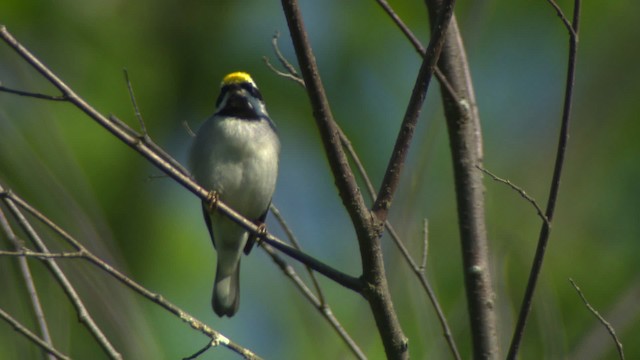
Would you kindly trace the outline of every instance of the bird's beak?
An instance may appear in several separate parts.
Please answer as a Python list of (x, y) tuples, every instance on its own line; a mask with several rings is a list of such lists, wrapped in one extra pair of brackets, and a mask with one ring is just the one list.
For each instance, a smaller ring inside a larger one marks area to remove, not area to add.
[(227, 100), (227, 106), (234, 109), (242, 109), (253, 108), (253, 106), (246, 95), (242, 89), (234, 89), (229, 92)]

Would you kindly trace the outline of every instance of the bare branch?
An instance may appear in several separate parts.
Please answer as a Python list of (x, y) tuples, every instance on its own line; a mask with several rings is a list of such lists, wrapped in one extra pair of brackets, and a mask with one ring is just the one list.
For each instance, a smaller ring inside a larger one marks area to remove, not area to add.
[[(280, 212), (275, 205), (271, 204), (270, 206), (270, 210), (284, 231), (293, 246), (298, 250), (302, 251), (301, 247), (296, 237), (291, 229)], [(309, 266), (305, 266), (309, 275), (311, 279), (319, 299), (322, 304), (325, 304), (325, 300), (324, 295), (315, 274)]]
[[(416, 51), (424, 58), (426, 55), (426, 50), (420, 41), (402, 20), (388, 3), (386, 0), (376, 0), (379, 4), (405, 36), (411, 43)], [(436, 65), (435, 74), (442, 86), (449, 94), (453, 98), (460, 100), (456, 92), (440, 69)]]
[(547, 0), (548, 3), (556, 10), (557, 14), (558, 15), (565, 26), (570, 33), (570, 35), (576, 38), (578, 37), (578, 34), (571, 22), (565, 15), (562, 10), (557, 3), (553, 0)]
[(297, 72), (295, 68), (286, 58), (282, 53), (279, 48), (278, 44), (278, 40), (280, 35), (277, 31), (272, 38), (272, 45), (276, 54), (278, 59), (291, 75), (300, 79), (301, 79), (300, 75)]
[(423, 272), (426, 270), (428, 253), (429, 242), (428, 235), (428, 221), (425, 217), (423, 224), (423, 251), (421, 265), (419, 266), (419, 270)]
[(281, 52), (278, 45), (279, 32), (276, 32), (272, 39), (272, 46), (277, 57), (280, 62), (287, 72), (283, 72), (278, 70), (272, 65), (267, 57), (262, 57), (268, 67), (278, 75), (292, 80), (303, 87), (305, 87), (304, 80), (300, 77), (295, 68), (286, 58)]
[[(432, 288), (426, 277), (423, 273), (425, 268), (419, 269), (412, 260), (408, 251), (397, 234), (389, 221), (385, 221), (385, 226), (388, 230), (392, 239), (401, 251), (401, 253), (420, 281), (434, 307), (435, 311), (443, 329), (444, 335), (452, 353), (457, 360), (461, 358), (444, 314)], [(359, 174), (364, 182), (372, 202), (374, 202), (376, 197), (376, 192), (365, 168), (347, 136), (338, 124), (336, 124), (342, 145), (346, 150), (351, 160), (355, 164)], [(287, 78), (296, 77), (291, 74), (282, 75)], [(304, 88), (305, 87), (304, 80), (298, 83)], [(281, 61), (289, 64), (285, 57)], [(277, 46), (277, 42), (274, 41), (274, 46)], [(276, 73), (280, 73), (277, 70), (273, 69)]]
[(34, 98), (47, 100), (54, 101), (68, 101), (69, 99), (64, 96), (55, 96), (43, 94), (28, 92), (20, 90), (8, 88), (0, 84), (0, 92), (4, 92), (13, 94), (21, 96)]
[(130, 80), (128, 70), (125, 68), (123, 71), (127, 87), (130, 97), (131, 102), (133, 107), (135, 116), (139, 122), (140, 127), (143, 137), (148, 137), (148, 133), (143, 119), (135, 97), (132, 84)]
[(404, 359), (408, 357), (407, 339), (402, 330), (391, 300), (384, 267), (383, 256), (379, 242), (384, 222), (377, 220), (367, 208), (352, 171), (342, 145), (337, 127), (330, 108), (303, 22), (297, 0), (281, 0), (298, 61), (312, 107), (314, 116), (341, 200), (350, 217), (357, 235), (363, 271), (362, 279), (365, 285), (362, 294), (369, 303), (388, 358), (397, 359)]
[[(29, 265), (26, 258), (22, 257), (18, 259), (20, 269), (29, 297), (40, 332), (43, 341), (52, 346), (54, 345), (49, 331), (46, 319), (34, 281), (31, 272)], [(0, 227), (13, 246), (16, 251), (20, 250), (24, 246), (24, 242), (16, 236), (9, 223), (9, 222), (1, 208), (0, 209)], [(53, 356), (49, 354), (47, 356), (50, 360)]]
[[(474, 359), (497, 359), (499, 355), (495, 298), (492, 284), (486, 227), (483, 176), (474, 166), (482, 163), (483, 156), (482, 137), (479, 113), (477, 109), (469, 65), (461, 35), (454, 15), (450, 23), (442, 53), (438, 65), (450, 83), (458, 97), (454, 97), (441, 83), (441, 93), (448, 132), (452, 159), (463, 265), (464, 280), (472, 339)], [(439, 30), (433, 27), (441, 13), (446, 11), (445, 2), (441, 0), (426, 0), (432, 27), (432, 34)]]
[(452, 17), (455, 0), (448, 0), (444, 5), (438, 19), (434, 24), (434, 30), (415, 83), (403, 121), (377, 197), (372, 209), (373, 213), (379, 221), (385, 222), (395, 192), (397, 188), (413, 135), (426, 95), (430, 81), (445, 42), (445, 35)]
[[(111, 359), (122, 359), (121, 355), (114, 347), (102, 331), (95, 322), (81, 300), (75, 289), (53, 258), (48, 258), (43, 260), (50, 271), (75, 308), (80, 322), (83, 323), (90, 333)], [(45, 244), (24, 216), (18, 207), (14, 202), (12, 193), (7, 192), (0, 184), (0, 198), (5, 204), (9, 210), (38, 250), (43, 253), (49, 252)]]
[(293, 268), (288, 264), (267, 244), (263, 244), (263, 248), (272, 258), (272, 259), (293, 282), (302, 293), (330, 324), (358, 359), (366, 359), (366, 357), (355, 341), (351, 337), (337, 319), (331, 310), (331, 308), (322, 299), (315, 296), (298, 275)]
[(294, 247), (293, 247), (270, 235), (258, 238), (258, 244), (262, 244), (263, 242), (277, 249), (291, 257), (310, 267), (314, 270), (320, 273), (347, 288), (359, 293), (363, 292), (363, 284), (360, 278), (353, 277), (337, 270), (334, 268), (329, 266), (309, 255), (300, 251)]
[(203, 348), (197, 351), (197, 352), (190, 356), (183, 358), (183, 360), (192, 360), (197, 358), (201, 355), (203, 354), (215, 345), (212, 341), (209, 341)]
[[(394, 242), (422, 285), (436, 312), (439, 321), (442, 327), (445, 338), (453, 355), (457, 359), (461, 358), (444, 314), (432, 288), (424, 272), (424, 267), (420, 268), (417, 267), (403, 243), (389, 221), (385, 221), (385, 226)], [(338, 124), (336, 124), (338, 129), (342, 145), (346, 150), (353, 163), (355, 164), (359, 174), (364, 182), (372, 202), (374, 202), (376, 197), (376, 191), (365, 168), (347, 136)], [(282, 59), (283, 62), (289, 63), (286, 59)], [(427, 238), (425, 233), (425, 241), (427, 243)], [(274, 42), (274, 46), (277, 46), (277, 42)], [(304, 82), (300, 85), (305, 87)], [(425, 250), (427, 245), (425, 242)], [(427, 261), (425, 256), (424, 261)]]
[(54, 348), (52, 346), (50, 343), (41, 339), (12, 317), (2, 309), (0, 307), (0, 317), (4, 319), (8, 323), (17, 331), (22, 334), (31, 341), (39, 346), (50, 355), (61, 360), (69, 360), (71, 359)]
[[(24, 227), (32, 228), (19, 211), (18, 206), (32, 215), (59, 235), (76, 250), (76, 252), (60, 253), (50, 253), (43, 245), (38, 252), (23, 251), (6, 254), (17, 256), (32, 256), (42, 258), (46, 265), (55, 258), (69, 258), (78, 257), (88, 261), (137, 293), (150, 300), (177, 316), (194, 329), (209, 337), (216, 346), (220, 344), (248, 359), (261, 359), (257, 355), (227, 338), (222, 334), (212, 329), (202, 322), (159, 295), (148, 290), (96, 256), (87, 249), (77, 240), (43, 214), (15, 194), (4, 190), (0, 184), (0, 197), (14, 214), (18, 214), (17, 219)], [(87, 315), (80, 315), (81, 320)]]
[(623, 346), (616, 334), (615, 330), (611, 324), (602, 317), (599, 313), (588, 301), (583, 293), (574, 280), (570, 278), (569, 280), (572, 285), (575, 289), (581, 298), (583, 302), (588, 309), (605, 327), (615, 343), (620, 359), (623, 360), (625, 359), (623, 348)]
[(489, 176), (496, 181), (503, 183), (507, 185), (511, 188), (517, 192), (535, 208), (540, 218), (546, 223), (548, 223), (548, 220), (543, 211), (534, 198), (529, 195), (521, 188), (511, 182), (510, 180), (501, 178), (481, 166), (476, 165), (477, 168)]
[(85, 253), (81, 251), (52, 253), (50, 252), (36, 252), (25, 249), (21, 251), (8, 251), (0, 250), (0, 256), (19, 257), (33, 257), (41, 259), (63, 258), (70, 259), (74, 259), (81, 258), (85, 257)]
[(542, 266), (550, 235), (551, 225), (559, 192), (560, 182), (569, 136), (569, 127), (575, 77), (580, 14), (580, 0), (575, 0), (574, 7), (572, 29), (570, 33), (567, 76), (565, 86), (564, 103), (556, 156), (550, 191), (545, 215), (548, 221), (543, 223), (541, 230), (528, 281), (507, 357), (508, 360), (512, 360), (516, 358), (522, 339), (530, 311), (537, 282)]
[(276, 74), (280, 76), (291, 80), (295, 82), (304, 87), (304, 81), (300, 78), (295, 76), (290, 73), (286, 72), (283, 72), (275, 68), (271, 63), (268, 57), (264, 56), (263, 60), (269, 69), (270, 69)]

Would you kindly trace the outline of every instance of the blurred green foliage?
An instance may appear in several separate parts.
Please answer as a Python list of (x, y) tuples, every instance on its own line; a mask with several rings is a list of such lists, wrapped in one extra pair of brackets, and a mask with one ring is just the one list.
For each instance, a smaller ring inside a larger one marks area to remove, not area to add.
[[(121, 69), (128, 68), (150, 136), (182, 162), (190, 139), (180, 122), (186, 121), (194, 128), (212, 112), (221, 77), (232, 70), (248, 70), (260, 86), (284, 143), (275, 202), (309, 253), (355, 276), (360, 266), (356, 241), (328, 170), (306, 96), (299, 86), (274, 74), (263, 64), (263, 55), (274, 60), (270, 38), (278, 31), (283, 52), (295, 64), (284, 17), (277, 1), (82, 1), (6, 0), (0, 3), (0, 22), (96, 109), (136, 125)], [(41, 101), (0, 93), (0, 182), (29, 201), (114, 266), (243, 345), (268, 358), (350, 358), (350, 353), (329, 326), (260, 250), (243, 260), (241, 311), (232, 319), (217, 319), (209, 306), (215, 259), (200, 213), (198, 200), (154, 168), (69, 104)], [(634, 18), (640, 9), (636, 1), (624, 0), (613, 2), (584, 2), (570, 146), (551, 241), (522, 350), (522, 359), (610, 359), (616, 355), (612, 342), (566, 280), (573, 277), (594, 306), (615, 325), (629, 358), (640, 358), (640, 265), (640, 195), (639, 128), (640, 69), (635, 62), (640, 52)], [(566, 68), (567, 32), (548, 3), (496, 0), (458, 3), (457, 16), (466, 44), (483, 124), (486, 168), (522, 187), (544, 207), (553, 165)], [(376, 185), (381, 178), (420, 63), (414, 50), (374, 1), (302, 1), (302, 11), (336, 118), (353, 141)], [(417, 258), (421, 254), (422, 219), (430, 219), (428, 274), (438, 294), (464, 358), (470, 357), (468, 321), (462, 279), (450, 158), (437, 86), (432, 87), (390, 219)], [(60, 260), (97, 321), (127, 359), (179, 359), (203, 347), (207, 340), (155, 305), (143, 300), (82, 260)], [(508, 345), (540, 228), (534, 209), (506, 186), (486, 180), (487, 216), (502, 345)], [(389, 276), (395, 304), (415, 358), (448, 358), (447, 348), (427, 299), (394, 247), (384, 238)], [(100, 358), (101, 351), (78, 321), (67, 299), (38, 260), (31, 263), (57, 349), (76, 358)], [(360, 297), (321, 278), (330, 306), (371, 360), (385, 356), (368, 307)], [(15, 260), (3, 256), (0, 260), (0, 306), (33, 329), (34, 322)], [(0, 48), (0, 82), (9, 87), (55, 95), (55, 91), (4, 44)], [(0, 359), (40, 358), (40, 350), (0, 322)], [(428, 40), (427, 12), (420, 1), (390, 2), (425, 44)], [(237, 358), (225, 349), (213, 349), (201, 358)], [(63, 243), (39, 226), (52, 249), (67, 249)], [(273, 218), (268, 229), (283, 236)], [(559, 1), (569, 15), (572, 1)], [(1, 249), (11, 248), (2, 235)]]

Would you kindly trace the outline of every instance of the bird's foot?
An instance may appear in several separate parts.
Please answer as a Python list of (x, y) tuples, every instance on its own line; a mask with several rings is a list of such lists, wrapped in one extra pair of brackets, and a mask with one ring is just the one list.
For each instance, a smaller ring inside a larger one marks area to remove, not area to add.
[(206, 203), (207, 201), (207, 207), (210, 213), (217, 209), (219, 200), (219, 194), (215, 191), (210, 191), (207, 196)]
[(265, 223), (261, 223), (257, 225), (257, 236), (261, 241), (267, 234), (267, 228)]

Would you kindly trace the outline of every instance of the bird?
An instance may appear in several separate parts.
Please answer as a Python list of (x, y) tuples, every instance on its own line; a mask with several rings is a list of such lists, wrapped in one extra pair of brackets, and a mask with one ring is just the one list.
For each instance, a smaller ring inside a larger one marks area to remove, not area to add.
[[(192, 175), (196, 182), (216, 195), (220, 200), (245, 217), (258, 225), (263, 225), (269, 209), (276, 186), (280, 149), (280, 141), (275, 124), (269, 116), (262, 96), (256, 84), (248, 73), (239, 71), (224, 76), (216, 103), (215, 113), (204, 122), (196, 133), (189, 154), (189, 165)], [(226, 316), (231, 317), (237, 312), (239, 305), (239, 289), (240, 261), (242, 253), (248, 254), (256, 239), (245, 229), (211, 207), (208, 202), (203, 201), (202, 206), (205, 221), (212, 241), (217, 253), (217, 261), (212, 300), (213, 311), (220, 317)]]

